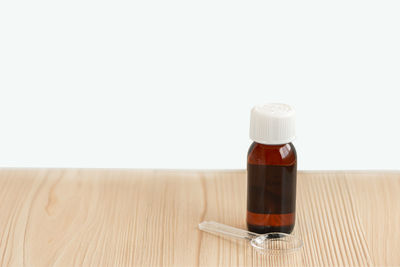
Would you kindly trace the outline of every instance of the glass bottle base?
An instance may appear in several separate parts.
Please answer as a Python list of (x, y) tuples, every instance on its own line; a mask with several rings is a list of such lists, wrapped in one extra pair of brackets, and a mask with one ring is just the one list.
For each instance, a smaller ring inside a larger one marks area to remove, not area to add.
[(273, 232), (278, 232), (290, 234), (293, 231), (294, 225), (274, 226), (266, 226), (252, 225), (248, 223), (247, 222), (247, 227), (249, 231), (256, 233), (263, 234)]

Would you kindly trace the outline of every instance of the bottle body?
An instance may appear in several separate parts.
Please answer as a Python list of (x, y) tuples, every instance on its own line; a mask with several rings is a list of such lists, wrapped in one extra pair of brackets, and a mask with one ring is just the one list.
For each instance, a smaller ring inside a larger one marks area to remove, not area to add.
[(249, 231), (259, 233), (278, 232), (291, 233), (294, 227), (295, 219), (296, 194), (297, 158), (296, 151), (292, 143), (277, 145), (268, 145), (255, 142), (250, 147), (248, 152), (247, 167), (247, 173), (248, 177), (247, 184), (247, 224)]

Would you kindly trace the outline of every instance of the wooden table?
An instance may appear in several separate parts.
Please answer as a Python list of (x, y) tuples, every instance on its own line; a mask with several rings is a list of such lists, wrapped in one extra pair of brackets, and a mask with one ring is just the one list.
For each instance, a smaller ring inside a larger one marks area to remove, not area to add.
[(0, 174), (0, 266), (238, 266), (400, 266), (400, 172), (298, 172), (297, 223), (294, 231), (304, 242), (304, 248), (298, 252), (281, 256), (263, 256), (256, 253), (243, 242), (224, 239), (198, 230), (197, 225), (204, 220), (213, 220), (245, 229), (246, 183), (246, 171), (181, 171), (149, 170), (88, 170), (66, 169), (1, 169)]

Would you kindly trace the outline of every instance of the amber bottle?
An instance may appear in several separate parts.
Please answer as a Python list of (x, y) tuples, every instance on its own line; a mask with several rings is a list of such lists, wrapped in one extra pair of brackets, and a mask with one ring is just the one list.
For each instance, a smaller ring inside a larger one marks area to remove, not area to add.
[(254, 107), (251, 116), (250, 137), (254, 141), (250, 147), (248, 152), (247, 163), (247, 174), (248, 178), (247, 187), (247, 224), (249, 231), (259, 233), (278, 232), (291, 233), (294, 227), (295, 221), (297, 157), (295, 148), (291, 142), (295, 138), (294, 127), (294, 111), (290, 106), (282, 104), (269, 104)]

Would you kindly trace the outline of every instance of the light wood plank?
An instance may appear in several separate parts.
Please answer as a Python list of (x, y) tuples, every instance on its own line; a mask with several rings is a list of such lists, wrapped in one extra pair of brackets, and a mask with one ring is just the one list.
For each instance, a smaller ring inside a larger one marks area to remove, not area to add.
[(294, 233), (302, 238), (305, 244), (302, 250), (296, 253), (279, 256), (265, 256), (257, 254), (243, 242), (226, 239), (202, 232), (197, 229), (197, 224), (204, 220), (212, 220), (245, 229), (246, 191), (246, 171), (101, 170), (57, 169), (1, 169), (0, 177), (0, 266), (400, 266), (400, 195), (400, 172), (299, 172), (298, 181), (297, 218)]

